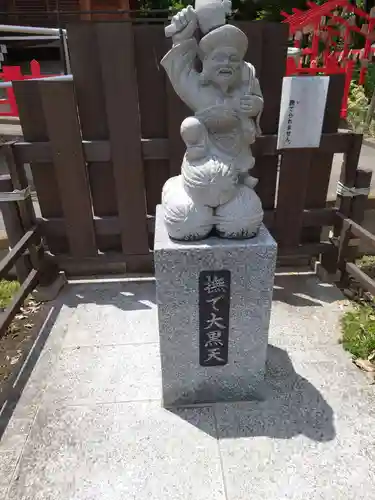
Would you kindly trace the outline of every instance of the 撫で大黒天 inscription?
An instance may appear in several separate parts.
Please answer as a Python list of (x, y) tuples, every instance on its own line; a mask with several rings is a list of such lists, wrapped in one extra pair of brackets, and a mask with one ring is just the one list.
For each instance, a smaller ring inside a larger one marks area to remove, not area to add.
[(227, 269), (217, 271), (201, 271), (199, 278), (199, 361), (201, 366), (221, 366), (227, 364), (228, 360), (229, 326), (230, 294), (230, 273)]

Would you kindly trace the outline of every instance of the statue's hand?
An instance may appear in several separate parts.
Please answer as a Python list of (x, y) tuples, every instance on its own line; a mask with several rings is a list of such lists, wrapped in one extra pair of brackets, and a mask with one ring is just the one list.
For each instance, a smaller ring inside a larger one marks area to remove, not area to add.
[(262, 105), (262, 101), (260, 97), (249, 94), (244, 94), (239, 100), (239, 110), (251, 116), (254, 116), (258, 114), (261, 110)]
[(193, 38), (195, 32), (197, 28), (198, 23), (197, 16), (195, 11), (191, 5), (190, 5), (183, 9), (174, 16), (172, 18), (170, 26), (167, 26), (165, 31), (167, 36), (172, 34), (172, 39), (174, 44), (187, 39)]
[(232, 11), (232, 1), (230, 0), (222, 0), (222, 5), (224, 10), (226, 14), (226, 15), (230, 15)]

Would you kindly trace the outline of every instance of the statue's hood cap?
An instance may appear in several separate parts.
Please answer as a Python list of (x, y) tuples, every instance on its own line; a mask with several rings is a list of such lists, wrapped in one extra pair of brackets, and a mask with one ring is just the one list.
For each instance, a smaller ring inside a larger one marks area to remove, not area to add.
[(199, 47), (203, 57), (207, 55), (219, 47), (231, 47), (236, 48), (242, 59), (245, 56), (248, 45), (248, 39), (244, 32), (232, 25), (226, 24), (215, 29), (207, 34), (200, 40)]

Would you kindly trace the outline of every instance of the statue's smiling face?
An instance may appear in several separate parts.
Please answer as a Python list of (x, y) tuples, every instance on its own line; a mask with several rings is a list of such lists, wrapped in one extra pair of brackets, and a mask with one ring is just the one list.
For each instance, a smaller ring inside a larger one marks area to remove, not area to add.
[(207, 79), (220, 86), (229, 87), (234, 85), (240, 79), (240, 75), (242, 60), (235, 48), (227, 47), (221, 47), (214, 50), (203, 59), (203, 71)]

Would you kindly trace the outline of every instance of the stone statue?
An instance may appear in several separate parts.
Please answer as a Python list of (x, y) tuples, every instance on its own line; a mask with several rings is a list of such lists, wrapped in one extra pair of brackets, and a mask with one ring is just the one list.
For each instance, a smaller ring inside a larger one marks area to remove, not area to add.
[[(255, 162), (250, 147), (260, 133), (259, 121), (263, 107), (263, 98), (254, 67), (243, 60), (248, 46), (247, 36), (236, 26), (225, 24), (230, 2), (219, 0), (196, 0), (195, 10), (190, 6), (181, 10), (166, 28), (166, 36), (172, 36), (173, 46), (161, 61), (176, 92), (194, 113), (181, 123), (181, 136), (186, 145), (186, 152), (182, 162), (181, 175), (169, 179), (163, 187), (162, 196), (165, 223), (170, 237), (177, 240), (196, 240), (206, 238), (214, 228), (221, 238), (249, 238), (256, 235), (263, 218), (263, 212), (260, 200), (254, 190), (257, 180), (248, 174)], [(199, 26), (203, 36), (198, 44), (194, 35)], [(199, 72), (196, 68), (198, 57), (203, 65)]]

